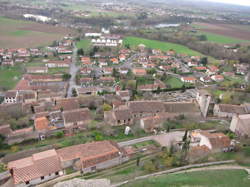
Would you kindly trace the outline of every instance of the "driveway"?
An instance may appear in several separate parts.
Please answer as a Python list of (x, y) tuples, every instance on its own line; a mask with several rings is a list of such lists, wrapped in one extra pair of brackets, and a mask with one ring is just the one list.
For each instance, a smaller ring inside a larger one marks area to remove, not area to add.
[(72, 97), (72, 89), (76, 87), (77, 86), (75, 80), (77, 72), (80, 68), (80, 67), (76, 65), (77, 61), (77, 49), (74, 43), (74, 46), (72, 58), (72, 63), (70, 65), (70, 70), (69, 75), (70, 73), (71, 77), (69, 81), (69, 87), (67, 93), (67, 97)]
[(146, 141), (153, 140), (157, 142), (162, 146), (166, 146), (164, 147), (171, 146), (171, 145), (173, 142), (177, 142), (182, 141), (182, 139), (185, 133), (184, 131), (173, 131), (175, 132), (171, 132), (158, 135), (154, 135), (140, 138), (127, 141), (121, 142), (118, 143), (118, 145), (122, 147), (131, 145), (139, 143)]

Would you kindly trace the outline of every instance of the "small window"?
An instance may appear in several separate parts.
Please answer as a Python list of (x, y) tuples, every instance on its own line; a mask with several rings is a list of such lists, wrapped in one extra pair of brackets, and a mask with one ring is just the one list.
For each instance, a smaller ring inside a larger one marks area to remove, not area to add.
[(44, 180), (44, 176), (43, 177), (42, 175), (41, 180)]
[(28, 181), (25, 182), (26, 186), (27, 185), (31, 183)]
[(59, 175), (59, 172), (55, 172), (55, 175)]
[(118, 120), (118, 123), (120, 123), (120, 120)]

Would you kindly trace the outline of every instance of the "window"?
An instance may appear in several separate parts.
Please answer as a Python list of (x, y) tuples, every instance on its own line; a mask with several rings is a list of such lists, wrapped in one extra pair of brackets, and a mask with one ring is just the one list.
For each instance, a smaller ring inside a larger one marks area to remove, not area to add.
[(31, 183), (28, 181), (25, 182), (26, 186), (27, 185)]
[(118, 123), (120, 123), (120, 120), (118, 120)]
[(55, 172), (55, 175), (59, 175), (59, 172)]
[(41, 180), (45, 179), (44, 178), (44, 176), (41, 176)]

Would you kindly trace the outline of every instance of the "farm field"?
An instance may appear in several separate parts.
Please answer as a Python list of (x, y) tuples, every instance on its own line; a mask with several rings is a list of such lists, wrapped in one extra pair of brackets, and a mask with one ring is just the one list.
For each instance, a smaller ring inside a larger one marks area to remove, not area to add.
[(248, 26), (244, 26), (225, 24), (220, 24), (200, 23), (194, 23), (193, 26), (194, 27), (200, 31), (202, 33), (207, 35), (208, 39), (208, 41), (211, 41), (221, 43), (235, 43), (250, 42), (250, 27)]
[(129, 183), (121, 186), (126, 187), (134, 187), (132, 186), (141, 187), (153, 187), (155, 186), (160, 187), (173, 186), (177, 187), (186, 186), (201, 186), (212, 187), (216, 186), (225, 187), (234, 187), (238, 186), (242, 187), (246, 187), (250, 186), (250, 180), (248, 179), (248, 175), (246, 171), (242, 170), (214, 170), (210, 171), (198, 171), (185, 173), (175, 174), (164, 175), (156, 177), (151, 177), (144, 180), (139, 180), (132, 183)]
[(199, 34), (206, 35), (207, 39), (207, 41), (218, 43), (225, 44), (230, 44), (241, 43), (248, 42), (245, 40), (239, 39), (231, 37), (221, 35), (207, 32), (199, 32), (196, 34)]
[(54, 40), (58, 40), (65, 36), (66, 35), (72, 32), (71, 30), (65, 28), (52, 26), (52, 25), (36, 23), (35, 22), (20, 20), (16, 20), (3, 17), (0, 17), (0, 25), (1, 23), (0, 32), (0, 46), (3, 48), (15, 48), (24, 47), (22, 48), (38, 47), (47, 45), (51, 44)]
[(193, 56), (202, 56), (202, 54), (198, 52), (188, 48), (188, 47), (181, 45), (168, 42), (163, 42), (155, 40), (151, 40), (137, 37), (126, 37), (124, 40), (124, 45), (128, 44), (132, 47), (135, 47), (139, 45), (139, 44), (143, 44), (147, 46), (149, 48), (155, 49), (159, 49), (163, 51), (167, 51), (172, 49), (176, 51), (178, 53), (185, 54)]

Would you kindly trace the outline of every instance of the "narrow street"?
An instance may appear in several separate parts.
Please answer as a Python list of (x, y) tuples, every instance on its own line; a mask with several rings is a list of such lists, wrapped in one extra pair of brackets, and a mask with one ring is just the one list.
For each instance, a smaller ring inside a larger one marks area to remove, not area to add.
[(77, 66), (77, 46), (76, 48), (75, 44), (73, 44), (74, 46), (72, 57), (72, 62), (70, 66), (70, 70), (69, 73), (71, 76), (70, 80), (69, 81), (69, 85), (67, 93), (67, 97), (72, 97), (72, 89), (76, 87), (77, 86), (75, 80), (77, 72), (80, 68), (80, 66)]

